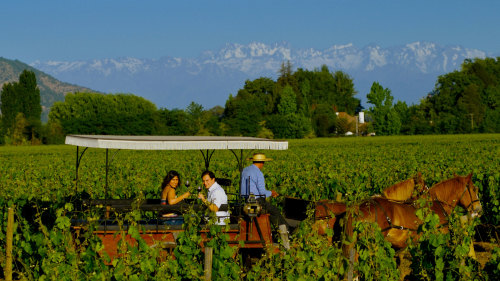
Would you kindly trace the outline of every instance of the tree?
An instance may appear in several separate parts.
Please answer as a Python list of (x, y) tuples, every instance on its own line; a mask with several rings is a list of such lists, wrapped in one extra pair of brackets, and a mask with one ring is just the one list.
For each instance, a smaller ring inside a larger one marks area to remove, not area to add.
[(190, 121), (189, 124), (189, 129), (190, 135), (207, 135), (208, 133), (204, 126), (204, 120), (203, 115), (204, 111), (203, 106), (194, 102), (191, 102), (186, 109), (186, 113), (187, 113)]
[(17, 113), (22, 111), (22, 105), (21, 100), (16, 97), (16, 93), (14, 87), (15, 83), (7, 83), (2, 86), (1, 101), (1, 105), (2, 119), (4, 134), (8, 135), (12, 135), (12, 129), (14, 125)]
[(223, 130), (230, 135), (234, 135), (255, 136), (260, 131), (261, 127), (259, 124), (264, 120), (266, 116), (273, 113), (275, 109), (275, 102), (279, 99), (275, 94), (274, 83), (271, 79), (262, 77), (253, 81), (247, 80), (243, 89), (240, 89), (236, 97), (230, 96), (226, 103), (223, 116), (222, 121), (227, 129)]
[(460, 71), (455, 71), (439, 76), (435, 88), (426, 100), (425, 115), (432, 123), (436, 133), (451, 133), (484, 132), (499, 132), (498, 117), (500, 114), (498, 105), (500, 93), (500, 59), (487, 58), (483, 59), (465, 60)]
[(20, 74), (19, 80), (17, 94), (22, 100), (22, 112), (30, 124), (40, 123), (42, 110), (40, 103), (40, 91), (37, 85), (36, 77), (34, 72), (25, 70)]
[(401, 121), (401, 133), (408, 134), (410, 130), (410, 126), (408, 121), (410, 118), (410, 112), (406, 102), (404, 102), (398, 101), (394, 106), (395, 111), (398, 115)]
[(204, 112), (204, 114), (205, 125), (204, 125), (206, 129), (210, 135), (224, 135), (224, 128), (222, 125), (221, 120), (223, 116), (224, 110), (224, 108), (220, 106), (216, 106)]
[(37, 85), (35, 73), (31, 71), (25, 70), (19, 75), (19, 82), (7, 83), (2, 87), (1, 102), (2, 120), (4, 133), (8, 135), (12, 136), (16, 120), (18, 113), (22, 113), (27, 123), (26, 128), (24, 131), (24, 136), (26, 139), (34, 141), (35, 138), (38, 138), (41, 128), (41, 115), (42, 109), (40, 103), (40, 91)]
[(280, 138), (302, 138), (311, 132), (311, 122), (304, 116), (297, 113), (296, 96), (291, 86), (288, 85), (284, 87), (278, 107), (278, 113), (270, 117), (267, 123), (274, 136)]
[(312, 118), (312, 125), (315, 132), (318, 137), (327, 137), (335, 132), (335, 126), (337, 121), (337, 117), (333, 108), (333, 107), (326, 104), (319, 104), (314, 106)]
[(371, 88), (370, 93), (367, 94), (368, 103), (375, 105), (369, 109), (374, 119), (373, 124), (373, 128), (378, 135), (390, 135), (399, 134), (401, 127), (401, 121), (399, 116), (395, 109), (392, 107), (393, 98), (389, 89), (385, 88), (385, 90), (378, 82), (374, 82)]
[(337, 107), (339, 111), (343, 111), (349, 114), (354, 115), (356, 110), (360, 105), (360, 100), (353, 97), (358, 93), (354, 88), (354, 84), (352, 78), (347, 74), (341, 71), (336, 71), (333, 76), (334, 84), (333, 83), (334, 99), (334, 103)]
[(296, 113), (297, 109), (296, 99), (296, 95), (293, 91), (292, 87), (288, 85), (283, 89), (283, 91), (280, 102), (278, 105), (278, 114), (283, 115), (287, 115), (291, 114)]
[(318, 104), (326, 104), (334, 107), (336, 111), (344, 111), (352, 115), (361, 109), (361, 105), (360, 100), (354, 97), (358, 93), (356, 92), (352, 78), (347, 74), (341, 71), (337, 71), (332, 74), (326, 65), (322, 65), (320, 69), (316, 69), (313, 71), (304, 70), (300, 68), (294, 73), (294, 75), (299, 84), (300, 91), (297, 91), (301, 97), (297, 103), (299, 108), (302, 108), (303, 104), (311, 105)]
[(156, 116), (156, 106), (143, 98), (128, 94), (119, 94), (113, 95), (109, 94), (87, 93), (76, 93), (74, 94), (67, 94), (64, 102), (57, 102), (53, 105), (49, 114), (49, 121), (58, 122), (63, 128), (65, 134), (105, 134), (128, 135), (149, 135), (153, 133), (155, 129)]
[(27, 132), (27, 128), (29, 125), (29, 123), (22, 112), (18, 112), (16, 116), (14, 125), (12, 129), (13, 129), (12, 137), (11, 141), (13, 145), (22, 145), (27, 144), (27, 140), (25, 136)]
[(157, 125), (155, 125), (155, 134), (166, 135), (190, 135), (190, 118), (185, 110), (178, 109), (174, 109), (170, 110), (162, 108), (158, 111), (157, 116)]
[[(299, 93), (300, 91), (298, 82), (296, 78), (293, 74), (291, 62), (287, 60), (286, 64), (282, 62), (281, 67), (279, 73), (280, 75), (277, 80), (275, 84), (275, 86), (274, 93), (279, 95), (283, 90), (286, 86), (290, 86), (295, 93)], [(302, 98), (300, 95), (295, 97), (297, 99), (296, 103), (301, 104), (302, 104)]]

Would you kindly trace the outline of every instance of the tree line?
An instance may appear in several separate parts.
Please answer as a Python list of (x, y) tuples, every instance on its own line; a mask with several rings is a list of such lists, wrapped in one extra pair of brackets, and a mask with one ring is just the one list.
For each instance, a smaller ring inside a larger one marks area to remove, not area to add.
[[(395, 101), (390, 90), (376, 81), (366, 95), (370, 107), (364, 111), (355, 89), (353, 79), (343, 71), (331, 72), (326, 65), (312, 71), (300, 68), (293, 72), (290, 62), (282, 63), (277, 80), (265, 77), (247, 81), (235, 96), (230, 95), (224, 107), (218, 106), (205, 110), (202, 105), (193, 102), (185, 109), (174, 109), (158, 108), (146, 99), (129, 94), (68, 93), (64, 102), (55, 102), (50, 111), (48, 124), (41, 124), (40, 119), (41, 110), (39, 93), (34, 72), (23, 71), (18, 82), (3, 84), (1, 98), (1, 118), (0, 143), (61, 143), (67, 134), (165, 135), (233, 135), (280, 138), (326, 137), (340, 135), (357, 130), (362, 134), (373, 133), (380, 135), (417, 134), (439, 134), (500, 132), (500, 58), (464, 60), (460, 70), (439, 76), (434, 89), (417, 104), (408, 106), (405, 102)], [(364, 124), (356, 124), (356, 120), (345, 116), (355, 116), (363, 111), (368, 122)], [(348, 114), (337, 115), (337, 111)]]

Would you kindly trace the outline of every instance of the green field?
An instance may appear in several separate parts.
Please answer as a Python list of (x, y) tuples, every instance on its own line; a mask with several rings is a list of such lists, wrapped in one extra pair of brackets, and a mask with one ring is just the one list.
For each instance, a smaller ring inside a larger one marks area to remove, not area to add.
[[(484, 135), (399, 136), (395, 137), (354, 137), (301, 140), (290, 140), (288, 151), (263, 151), (274, 160), (263, 167), (269, 189), (274, 189), (282, 195), (297, 197), (310, 200), (333, 199), (339, 191), (347, 200), (352, 202), (379, 193), (384, 188), (414, 176), (417, 172), (421, 172), (426, 184), (430, 186), (440, 181), (450, 178), (455, 174), (462, 175), (473, 173), (473, 182), (479, 189), (483, 212), (480, 223), (499, 226), (500, 219), (500, 134)], [(6, 207), (16, 205), (19, 224), (17, 238), (18, 256), (26, 257), (28, 244), (32, 247), (39, 242), (29, 240), (41, 231), (35, 227), (21, 230), (23, 226), (20, 207), (29, 202), (46, 202), (54, 210), (64, 208), (66, 198), (86, 192), (93, 198), (103, 198), (105, 194), (105, 150), (90, 149), (84, 154), (79, 172), (78, 187), (75, 182), (76, 147), (62, 145), (58, 146), (38, 146), (0, 147), (0, 192), (1, 222), (0, 243), (2, 249), (5, 241)], [(142, 196), (149, 198), (158, 198), (160, 191), (160, 183), (168, 170), (174, 169), (180, 172), (182, 181), (189, 180), (193, 186), (202, 185), (199, 176), (204, 169), (203, 159), (199, 151), (122, 151), (110, 151), (109, 198), (128, 198)], [(237, 192), (239, 179), (236, 160), (230, 151), (215, 151), (210, 167), (218, 177), (230, 178), (234, 182), (227, 192)], [(40, 268), (26, 275), (37, 276), (44, 270)], [(4, 257), (0, 256), (3, 267)], [(281, 203), (279, 198), (275, 203)]]
[[(428, 187), (455, 174), (462, 175), (473, 173), (473, 181), (480, 189), (480, 194), (487, 193), (499, 197), (497, 191), (500, 184), (500, 135), (490, 135), (399, 136), (394, 137), (314, 139), (310, 140), (290, 140), (288, 151), (269, 151), (265, 153), (276, 160), (267, 164), (264, 169), (268, 186), (283, 195), (315, 200), (328, 198), (333, 199), (338, 191), (358, 198), (379, 193), (384, 188), (411, 177), (420, 171)], [(0, 194), (3, 199), (35, 199), (52, 202), (76, 192), (75, 177), (76, 146), (25, 146), (21, 147), (0, 147)], [(199, 151), (110, 151), (109, 198), (129, 198), (141, 192), (148, 198), (156, 198), (163, 178), (168, 170), (174, 169), (180, 172), (182, 181), (188, 180), (195, 185), (200, 185), (199, 176), (204, 169), (203, 159)], [(94, 198), (103, 198), (105, 182), (105, 150), (89, 149), (84, 155), (80, 169), (78, 191), (86, 191)], [(231, 178), (235, 184), (231, 192), (237, 192), (239, 175), (235, 158), (229, 151), (216, 151), (210, 167), (218, 177)]]

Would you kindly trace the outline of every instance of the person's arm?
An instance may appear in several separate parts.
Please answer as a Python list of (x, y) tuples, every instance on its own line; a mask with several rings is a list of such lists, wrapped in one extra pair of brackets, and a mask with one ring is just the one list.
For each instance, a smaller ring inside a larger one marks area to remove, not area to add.
[(168, 202), (171, 206), (172, 205), (176, 204), (180, 202), (186, 198), (190, 196), (190, 192), (187, 192), (176, 198), (175, 192), (176, 191), (172, 189), (172, 191), (171, 189), (167, 195)]
[(260, 173), (256, 175), (256, 184), (257, 190), (258, 190), (260, 195), (265, 195), (265, 197), (269, 197), (272, 196), (272, 192), (266, 189), (265, 185), (265, 181), (264, 177), (262, 173)]
[(219, 208), (217, 205), (210, 202), (204, 197), (204, 195), (200, 193), (198, 196), (198, 198), (202, 200), (202, 201), (211, 211), (216, 212), (220, 209)]

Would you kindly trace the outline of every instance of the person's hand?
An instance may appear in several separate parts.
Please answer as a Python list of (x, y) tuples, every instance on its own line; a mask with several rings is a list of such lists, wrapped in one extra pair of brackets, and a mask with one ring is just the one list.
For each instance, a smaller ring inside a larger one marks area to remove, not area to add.
[(274, 197), (280, 196), (279, 195), (276, 191), (272, 190), (271, 190), (271, 194), (272, 192), (271, 196)]
[(198, 198), (202, 200), (203, 201), (205, 201), (205, 198), (203, 194), (201, 193), (199, 193), (198, 196)]

